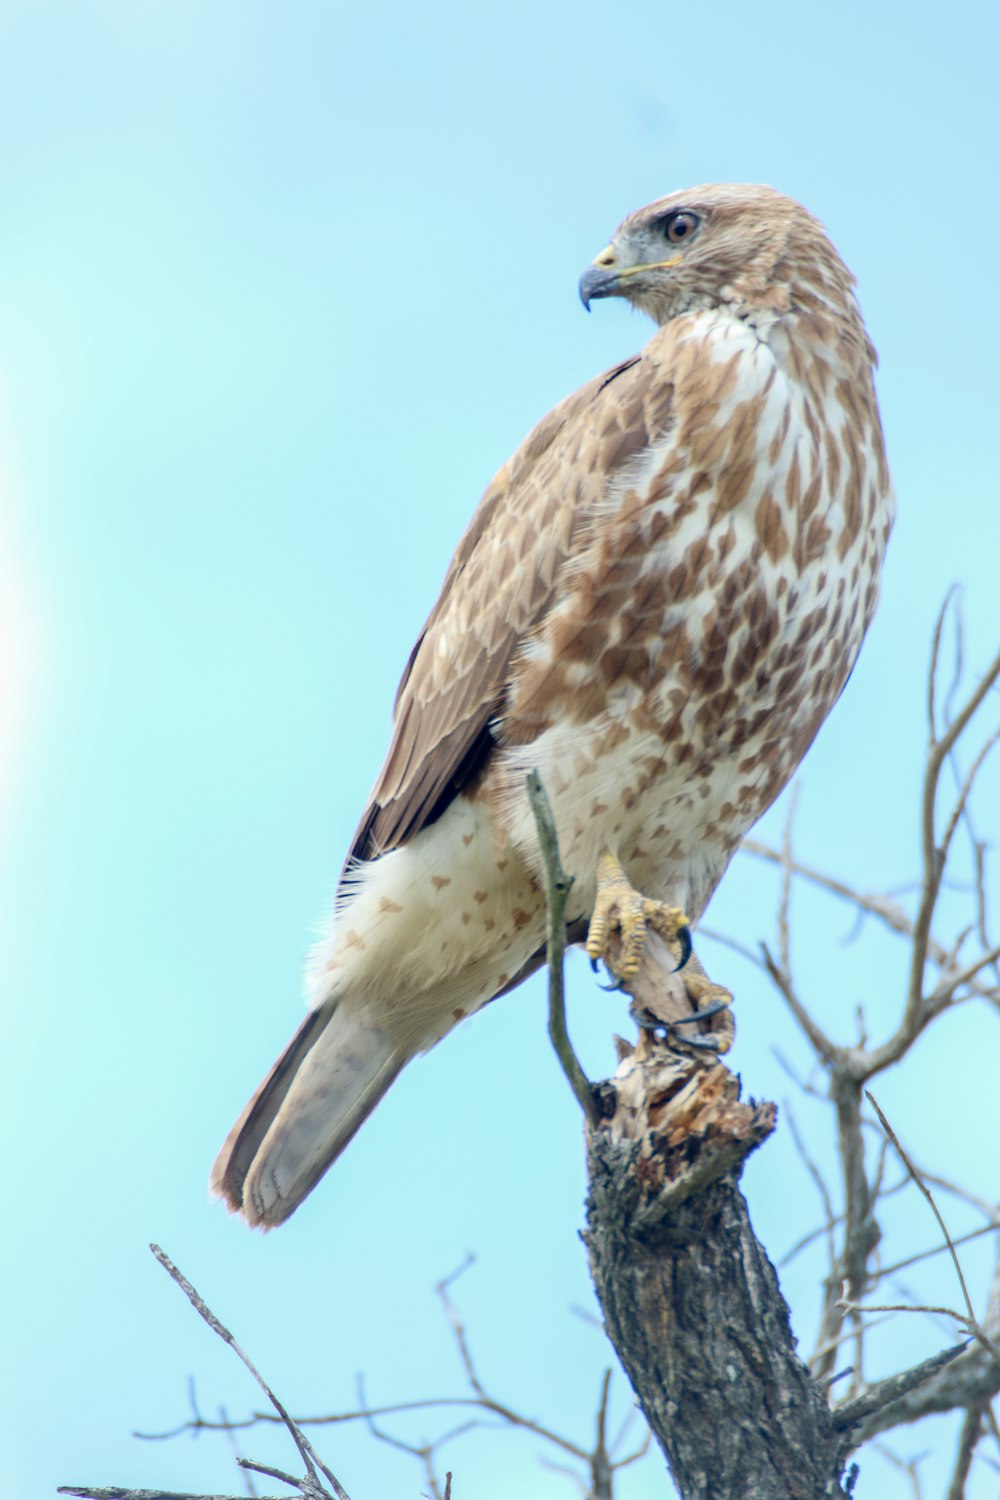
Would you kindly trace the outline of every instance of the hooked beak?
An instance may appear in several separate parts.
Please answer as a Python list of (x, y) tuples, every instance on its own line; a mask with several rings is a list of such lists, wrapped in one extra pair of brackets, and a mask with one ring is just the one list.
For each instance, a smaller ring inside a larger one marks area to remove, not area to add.
[(585, 308), (589, 313), (591, 301), (616, 294), (620, 272), (617, 262), (617, 256), (613, 246), (609, 245), (598, 255), (582, 276), (579, 283), (579, 295)]
[(641, 273), (670, 269), (680, 264), (683, 257), (678, 255), (661, 262), (621, 265), (613, 246), (609, 246), (592, 262), (579, 281), (579, 294), (585, 308), (589, 312), (591, 300), (619, 295), (628, 295), (625, 287), (629, 278)]
[(585, 308), (589, 313), (591, 300), (615, 295), (618, 289), (619, 274), (612, 270), (604, 270), (592, 265), (584, 273), (579, 282), (579, 296)]

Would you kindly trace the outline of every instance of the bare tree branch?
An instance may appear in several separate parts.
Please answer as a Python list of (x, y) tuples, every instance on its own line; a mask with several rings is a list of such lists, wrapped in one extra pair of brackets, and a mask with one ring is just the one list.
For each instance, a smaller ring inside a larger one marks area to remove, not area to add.
[(562, 869), (553, 814), (538, 771), (534, 770), (527, 776), (527, 792), (534, 816), (545, 870), (547, 906), (547, 951), (549, 982), (549, 1036), (563, 1070), (590, 1126), (597, 1124), (599, 1116), (593, 1089), (581, 1066), (570, 1041), (566, 1023), (563, 977), (563, 964), (566, 942), (565, 907), (574, 880)]
[(946, 1500), (964, 1500), (966, 1482), (969, 1476), (975, 1449), (982, 1434), (983, 1413), (981, 1408), (973, 1407), (967, 1410), (962, 1426), (955, 1463)]
[(858, 1398), (839, 1407), (834, 1414), (834, 1424), (840, 1430), (856, 1434), (858, 1429), (869, 1427), (874, 1416), (913, 1391), (917, 1390), (961, 1355), (967, 1346), (962, 1344), (937, 1353), (920, 1364), (875, 1385)]
[[(622, 1457), (617, 1456), (633, 1414), (610, 1446), (607, 1440), (607, 1418), (611, 1384), (611, 1370), (603, 1372), (593, 1448), (571, 1440), (489, 1393), (479, 1373), (465, 1324), (449, 1291), (457, 1279), (476, 1262), (471, 1253), (435, 1287), (472, 1394), (464, 1397), (431, 1398), (378, 1405), (369, 1402), (362, 1378), (358, 1378), (358, 1406), (348, 1411), (294, 1419), (299, 1428), (363, 1420), (374, 1438), (420, 1461), (432, 1500), (443, 1500), (445, 1491), (435, 1463), (442, 1448), (460, 1436), (491, 1426), (480, 1418), (492, 1417), (505, 1426), (524, 1431), (543, 1440), (582, 1466), (587, 1478), (567, 1467), (564, 1471), (579, 1477), (589, 1500), (613, 1500), (613, 1475), (641, 1458), (649, 1448), (649, 1432), (640, 1446)], [(478, 1414), (424, 1442), (412, 1443), (385, 1428), (378, 1419), (413, 1412), (460, 1407)], [(135, 1436), (157, 1440), (200, 1431), (223, 1431), (229, 1434), (241, 1429), (283, 1422), (275, 1412), (253, 1412), (244, 1418), (213, 1421), (202, 1417), (193, 1389), (188, 1393), (193, 1417), (169, 1431)]]
[[(60, 1486), (56, 1493), (77, 1497), (81, 1500), (244, 1500), (244, 1496), (237, 1496), (216, 1494), (208, 1495), (193, 1495), (188, 1492), (167, 1491), (160, 1489), (137, 1489), (113, 1486), (107, 1487), (84, 1487)], [(279, 1497), (264, 1497), (264, 1500), (288, 1500), (287, 1496), (283, 1495)]]
[(870, 1092), (866, 1091), (866, 1096), (877, 1114), (883, 1128), (895, 1147), (915, 1184), (930, 1206), (944, 1237), (959, 1281), (966, 1307), (966, 1322), (971, 1333), (993, 1356), (1000, 1368), (1000, 1352), (977, 1320), (959, 1258), (944, 1220), (929, 1189), (924, 1184), (880, 1107)]
[[(824, 873), (806, 864), (793, 860), (790, 868), (794, 875), (854, 906), (861, 913), (875, 917), (896, 935), (911, 939), (914, 933), (914, 922), (890, 895), (859, 891), (846, 882)], [(740, 850), (766, 862), (783, 865), (783, 851), (754, 838), (746, 838)], [(749, 961), (763, 967), (757, 953), (714, 929), (700, 926), (700, 933), (732, 949)], [(928, 958), (937, 967), (949, 967), (951, 955), (941, 944), (928, 939)], [(978, 985), (973, 980), (965, 979), (972, 993), (982, 998), (996, 999), (998, 987)], [(994, 946), (984, 943), (985, 948)]]
[[(181, 1289), (196, 1312), (233, 1351), (251, 1374), (274, 1408), (277, 1415), (291, 1437), (305, 1466), (305, 1475), (299, 1478), (244, 1458), (237, 1459), (240, 1466), (278, 1479), (297, 1490), (304, 1500), (351, 1500), (346, 1491), (315, 1451), (297, 1423), (289, 1414), (230, 1332), (215, 1315), (188, 1280), (159, 1246), (152, 1244), (150, 1249), (156, 1259)], [(174, 1500), (234, 1500), (234, 1498), (121, 1489), (93, 1489), (61, 1487), (59, 1493), (88, 1497), (92, 1500)], [(320, 1472), (331, 1483), (328, 1491), (319, 1478)]]

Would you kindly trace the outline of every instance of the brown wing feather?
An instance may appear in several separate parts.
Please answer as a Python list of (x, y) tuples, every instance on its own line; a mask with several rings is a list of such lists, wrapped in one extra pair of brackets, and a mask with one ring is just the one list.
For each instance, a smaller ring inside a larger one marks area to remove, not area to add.
[(370, 859), (402, 844), (438, 818), (459, 790), (480, 774), (495, 746), (489, 726), (502, 713), (516, 649), (549, 609), (561, 573), (611, 482), (668, 424), (671, 388), (655, 365), (637, 355), (588, 383), (546, 415), (488, 487), (452, 559), (439, 597), (412, 652), (397, 692), (393, 740), (352, 845), (349, 861)]

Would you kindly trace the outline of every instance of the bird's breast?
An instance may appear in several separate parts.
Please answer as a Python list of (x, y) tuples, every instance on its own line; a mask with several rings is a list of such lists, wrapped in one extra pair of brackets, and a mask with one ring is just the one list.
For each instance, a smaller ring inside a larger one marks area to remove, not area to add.
[(785, 366), (744, 326), (717, 325), (673, 338), (677, 393), (671, 427), (607, 496), (599, 524), (566, 576), (554, 606), (524, 653), (513, 681), (499, 785), (508, 807), (517, 806), (513, 836), (526, 847), (532, 835), (513, 796), (519, 777), (536, 764), (549, 782), (568, 867), (584, 878), (605, 845), (661, 887), (684, 870), (697, 885), (705, 862), (721, 872), (737, 842), (786, 784), (850, 673), (877, 598), (879, 568), (891, 520), (891, 497), (868, 367), (849, 382), (830, 365), (817, 373), (803, 354)]

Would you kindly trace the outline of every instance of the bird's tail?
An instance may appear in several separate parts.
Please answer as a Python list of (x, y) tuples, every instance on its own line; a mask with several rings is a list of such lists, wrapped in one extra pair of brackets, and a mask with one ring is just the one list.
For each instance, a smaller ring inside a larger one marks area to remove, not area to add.
[(283, 1222), (306, 1197), (377, 1104), (410, 1056), (349, 1004), (335, 999), (312, 1011), (247, 1106), (228, 1137), (211, 1171), (210, 1189), (255, 1227), (270, 1228)]

